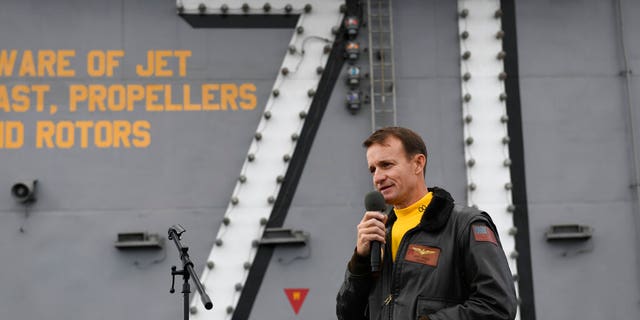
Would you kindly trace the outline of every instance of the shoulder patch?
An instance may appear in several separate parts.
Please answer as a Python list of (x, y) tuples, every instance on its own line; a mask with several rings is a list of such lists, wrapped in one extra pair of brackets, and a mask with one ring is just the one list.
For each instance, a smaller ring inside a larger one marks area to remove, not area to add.
[(491, 242), (497, 245), (497, 241), (494, 232), (488, 226), (480, 224), (473, 224), (472, 227), (473, 236), (475, 241), (487, 242)]

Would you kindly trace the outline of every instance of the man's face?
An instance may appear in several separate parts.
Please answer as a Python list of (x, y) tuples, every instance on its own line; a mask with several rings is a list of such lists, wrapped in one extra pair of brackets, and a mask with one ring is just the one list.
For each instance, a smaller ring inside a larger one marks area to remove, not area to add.
[(393, 205), (398, 208), (403, 208), (420, 199), (420, 197), (416, 198), (416, 192), (419, 188), (420, 184), (424, 184), (422, 169), (424, 162), (421, 162), (420, 158), (424, 159), (424, 155), (416, 155), (409, 159), (400, 140), (396, 137), (390, 136), (381, 144), (374, 144), (369, 147), (366, 154), (369, 169), (372, 175), (374, 187), (382, 193), (386, 202)]

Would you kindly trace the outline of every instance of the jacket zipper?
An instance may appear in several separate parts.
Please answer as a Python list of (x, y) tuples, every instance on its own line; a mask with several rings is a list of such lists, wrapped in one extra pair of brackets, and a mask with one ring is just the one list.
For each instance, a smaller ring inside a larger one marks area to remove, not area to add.
[[(390, 245), (389, 248), (389, 254), (388, 259), (390, 259), (392, 267), (389, 286), (390, 293), (384, 300), (383, 306), (387, 306), (389, 319), (393, 320), (393, 304), (392, 302), (394, 298), (394, 286), (396, 270), (396, 261), (399, 261), (399, 259), (403, 259), (401, 252), (403, 253), (407, 251), (405, 249), (406, 243), (405, 239), (413, 233), (414, 233), (418, 226), (416, 226), (405, 233), (402, 238), (399, 245), (398, 249), (396, 253), (396, 260), (394, 261), (392, 257)], [(388, 244), (391, 240), (389, 236)]]
[(384, 305), (386, 306), (389, 305), (389, 304), (392, 300), (393, 299), (393, 295), (391, 294), (390, 293), (384, 301)]
[[(383, 310), (385, 306), (388, 311), (388, 319), (393, 320), (393, 304), (392, 302), (394, 298), (394, 282), (396, 265), (393, 259), (392, 254), (391, 244), (392, 238), (391, 232), (392, 226), (387, 233), (387, 246), (385, 246), (384, 257), (384, 261), (390, 261), (388, 262), (391, 266), (391, 273), (388, 285), (389, 287), (389, 294), (385, 299), (382, 306)], [(406, 246), (405, 239), (413, 233), (418, 229), (419, 225), (407, 231), (403, 236), (400, 242), (398, 249), (396, 253), (396, 259), (401, 259), (398, 253), (407, 251), (402, 247)], [(382, 316), (382, 313), (379, 315)]]
[(385, 309), (387, 310), (388, 318), (389, 320), (393, 320), (393, 291), (394, 293), (393, 285), (393, 281), (395, 269), (395, 264), (392, 257), (391, 241), (391, 230), (389, 230), (388, 234), (386, 250), (385, 251), (385, 261), (388, 261), (388, 264), (390, 267), (387, 272), (389, 272), (389, 281), (387, 284), (389, 292), (388, 296), (387, 296), (383, 302), (383, 310)]

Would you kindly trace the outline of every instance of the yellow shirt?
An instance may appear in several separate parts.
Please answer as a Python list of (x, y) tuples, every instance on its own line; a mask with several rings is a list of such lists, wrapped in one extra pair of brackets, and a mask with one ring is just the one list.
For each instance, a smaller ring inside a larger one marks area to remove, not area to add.
[(401, 241), (406, 232), (418, 225), (421, 220), (423, 214), (431, 201), (433, 196), (433, 192), (429, 192), (415, 203), (405, 208), (401, 209), (394, 208), (397, 219), (392, 227), (391, 236), (392, 240), (391, 245), (393, 261), (395, 261), (397, 251)]

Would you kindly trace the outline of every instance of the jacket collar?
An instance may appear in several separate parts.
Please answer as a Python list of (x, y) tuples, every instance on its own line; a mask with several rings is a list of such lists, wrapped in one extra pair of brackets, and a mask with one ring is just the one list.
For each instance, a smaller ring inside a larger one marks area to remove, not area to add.
[[(430, 203), (422, 217), (419, 228), (425, 231), (430, 232), (436, 231), (445, 226), (451, 214), (454, 205), (452, 196), (444, 189), (437, 187), (428, 188), (429, 192), (433, 192), (433, 197)], [(387, 224), (387, 226), (391, 226), (397, 219), (395, 212), (391, 210)]]

